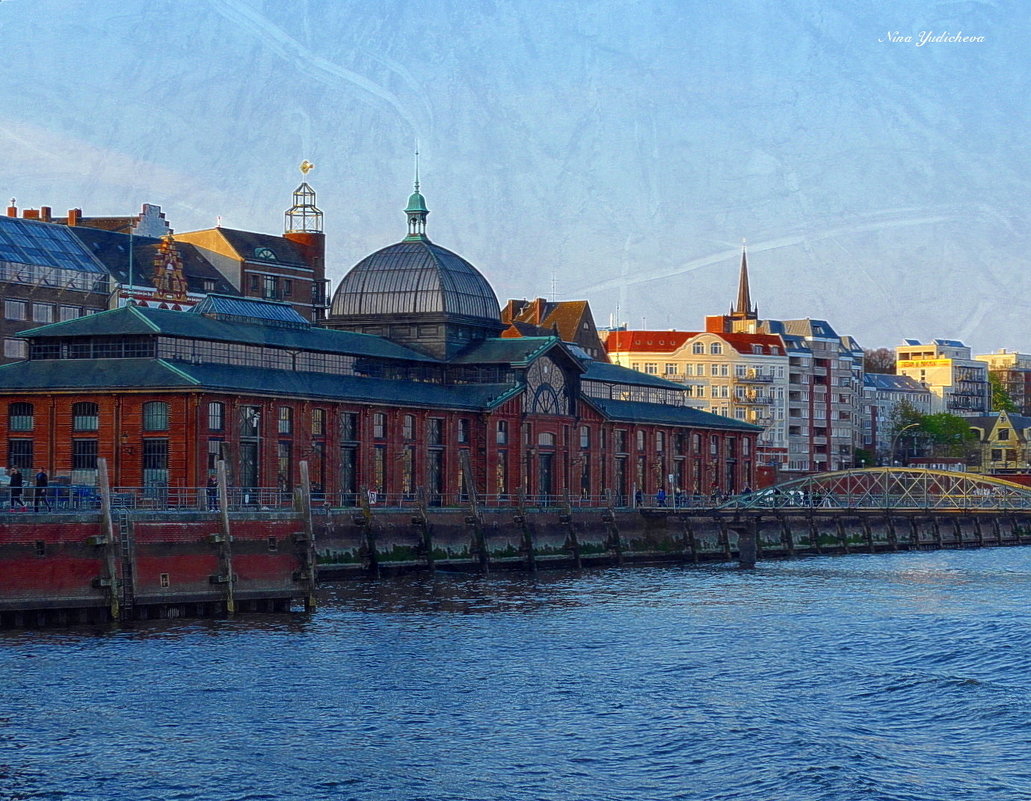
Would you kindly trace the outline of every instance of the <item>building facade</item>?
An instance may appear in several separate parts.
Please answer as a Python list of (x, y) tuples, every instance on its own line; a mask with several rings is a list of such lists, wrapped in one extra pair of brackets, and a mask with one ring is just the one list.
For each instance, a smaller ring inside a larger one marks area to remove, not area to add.
[(989, 375), (997, 377), (1001, 385), (1015, 405), (1018, 413), (1023, 416), (1031, 416), (1031, 355), (1002, 349), (995, 353), (974, 356), (976, 360), (984, 362), (988, 365)]
[(931, 413), (932, 395), (928, 389), (911, 377), (890, 374), (866, 373), (864, 377), (864, 389), (862, 407), (862, 447), (871, 454), (872, 464), (890, 465), (894, 459), (893, 450), (898, 410), (903, 404), (918, 414), (926, 415)]
[(984, 416), (990, 409), (990, 386), (988, 380), (988, 363), (971, 358), (971, 349), (958, 340), (935, 339), (928, 343), (908, 339), (901, 345), (896, 347), (896, 373), (913, 378), (928, 388), (932, 394), (932, 413), (946, 413), (966, 417)]

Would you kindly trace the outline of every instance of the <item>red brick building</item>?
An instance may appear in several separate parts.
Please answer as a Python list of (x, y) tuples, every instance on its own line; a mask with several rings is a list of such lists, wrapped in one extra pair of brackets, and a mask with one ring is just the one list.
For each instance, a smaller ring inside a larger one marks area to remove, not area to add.
[(108, 459), (114, 485), (125, 487), (194, 487), (204, 485), (219, 459), (226, 460), (234, 486), (288, 489), (299, 479), (299, 462), (308, 461), (313, 482), (334, 503), (352, 503), (362, 487), (382, 494), (387, 502), (424, 490), (432, 503), (460, 503), (472, 480), (479, 495), (514, 499), (517, 495), (598, 498), (608, 491), (624, 502), (636, 492), (652, 496), (660, 490), (707, 494), (714, 485), (731, 492), (753, 484), (757, 427), (687, 407), (681, 385), (589, 358), (554, 336), (503, 338), (497, 296), (474, 267), (425, 238), (425, 203), (417, 191), (409, 203), (409, 237), (363, 260), (340, 282), (327, 328), (318, 326), (286, 303), (212, 295), (187, 312), (129, 306), (28, 331), (29, 359), (0, 368), (0, 463), (27, 471), (45, 468), (58, 483), (94, 484), (99, 456)]

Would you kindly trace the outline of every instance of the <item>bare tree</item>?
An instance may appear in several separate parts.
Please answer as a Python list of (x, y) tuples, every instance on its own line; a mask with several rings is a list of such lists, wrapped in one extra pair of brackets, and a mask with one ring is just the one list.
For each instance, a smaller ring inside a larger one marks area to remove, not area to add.
[(895, 363), (895, 353), (889, 348), (864, 349), (864, 371), (868, 373), (895, 374), (896, 370)]

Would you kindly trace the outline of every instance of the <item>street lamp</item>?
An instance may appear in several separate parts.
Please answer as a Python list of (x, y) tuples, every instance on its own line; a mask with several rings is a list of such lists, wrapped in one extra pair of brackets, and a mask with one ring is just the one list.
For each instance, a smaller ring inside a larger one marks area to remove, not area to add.
[(895, 448), (896, 450), (897, 443), (901, 435), (906, 431), (913, 428), (919, 427), (921, 423), (911, 423), (900, 429), (893, 437), (890, 452), (890, 457), (893, 465), (894, 464)]

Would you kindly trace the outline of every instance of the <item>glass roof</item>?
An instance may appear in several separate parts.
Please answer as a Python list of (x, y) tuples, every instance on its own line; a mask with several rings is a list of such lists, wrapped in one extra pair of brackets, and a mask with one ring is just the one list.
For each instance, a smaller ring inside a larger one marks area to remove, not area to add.
[(104, 269), (65, 225), (8, 217), (0, 217), (0, 260), (25, 264), (47, 266), (96, 273), (105, 273)]
[(481, 319), (497, 323), (501, 317), (497, 299), (489, 283), (473, 266), (452, 252), (426, 241), (397, 243), (372, 254), (358, 264), (343, 278), (334, 295), (331, 316), (442, 313)]

